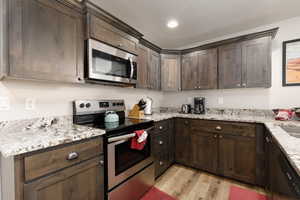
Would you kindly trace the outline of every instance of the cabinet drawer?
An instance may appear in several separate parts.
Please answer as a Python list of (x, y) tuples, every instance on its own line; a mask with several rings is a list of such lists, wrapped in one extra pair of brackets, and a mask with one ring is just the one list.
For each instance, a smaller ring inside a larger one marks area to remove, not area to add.
[(80, 162), (91, 158), (102, 153), (103, 151), (102, 138), (99, 138), (91, 140), (85, 142), (68, 146), (53, 150), (28, 156), (24, 158), (25, 178), (25, 182), (45, 175)]
[(162, 121), (155, 123), (155, 132), (164, 132), (168, 131), (170, 127), (169, 127), (170, 125), (169, 120), (166, 120)]
[(132, 53), (137, 54), (137, 41), (132, 37), (125, 33), (120, 30), (117, 29), (111, 25), (100, 19), (92, 15), (90, 15), (90, 36), (95, 39), (102, 41), (116, 47), (127, 51)]
[(242, 136), (251, 137), (255, 137), (256, 128), (255, 124), (240, 123), (232, 122), (223, 122), (204, 120), (192, 120), (191, 123), (191, 129), (194, 131), (199, 131), (210, 132), (226, 134)]

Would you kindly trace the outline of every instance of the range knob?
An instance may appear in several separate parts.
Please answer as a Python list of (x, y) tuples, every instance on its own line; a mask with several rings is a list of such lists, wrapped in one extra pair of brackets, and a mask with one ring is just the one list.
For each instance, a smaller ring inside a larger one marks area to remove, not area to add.
[(84, 108), (85, 106), (85, 104), (84, 103), (80, 103), (79, 106), (80, 108)]
[(85, 107), (86, 105), (86, 108), (90, 108), (91, 106), (91, 104), (90, 103), (86, 103)]

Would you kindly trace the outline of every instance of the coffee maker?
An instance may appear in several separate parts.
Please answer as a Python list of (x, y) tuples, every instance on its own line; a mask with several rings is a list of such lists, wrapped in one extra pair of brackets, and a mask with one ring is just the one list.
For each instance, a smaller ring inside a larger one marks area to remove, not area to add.
[(194, 114), (205, 114), (205, 98), (203, 97), (195, 97), (194, 100)]

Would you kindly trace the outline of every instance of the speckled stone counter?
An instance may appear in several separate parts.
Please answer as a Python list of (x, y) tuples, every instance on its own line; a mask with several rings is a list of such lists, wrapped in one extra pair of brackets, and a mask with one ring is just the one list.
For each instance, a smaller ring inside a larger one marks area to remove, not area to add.
[(69, 143), (98, 136), (105, 134), (105, 130), (91, 128), (84, 126), (74, 125), (72, 120), (72, 116), (66, 116), (64, 117), (53, 117), (43, 118), (24, 120), (8, 121), (4, 121), (0, 122), (0, 150), (1, 154), (5, 157), (13, 156), (34, 151)]
[(285, 131), (279, 126), (281, 125), (296, 126), (300, 126), (300, 121), (289, 121), (285, 122), (279, 121), (274, 120), (274, 117), (264, 112), (255, 113), (255, 112), (250, 113), (240, 112), (239, 113), (233, 112), (229, 112), (231, 113), (219, 114), (211, 113), (203, 115), (190, 114), (170, 113), (155, 113), (152, 115), (146, 116), (143, 118), (151, 120), (158, 121), (174, 118), (174, 117), (196, 119), (214, 120), (227, 121), (237, 122), (256, 123), (260, 123), (265, 124), (266, 127), (277, 141), (279, 143), (280, 147), (292, 164), (300, 177), (300, 138), (292, 137)]

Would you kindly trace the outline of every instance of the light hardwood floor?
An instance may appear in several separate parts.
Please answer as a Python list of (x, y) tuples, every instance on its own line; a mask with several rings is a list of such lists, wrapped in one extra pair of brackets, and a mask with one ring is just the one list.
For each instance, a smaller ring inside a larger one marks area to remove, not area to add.
[(180, 200), (228, 200), (229, 194), (230, 186), (234, 185), (242, 188), (246, 188), (257, 191), (258, 193), (265, 194), (265, 192), (263, 189), (251, 186), (220, 177), (215, 176), (210, 174), (193, 169), (177, 165), (174, 165), (166, 171), (157, 181), (155, 186), (162, 191)]

